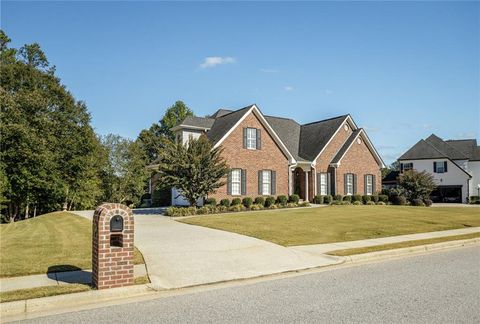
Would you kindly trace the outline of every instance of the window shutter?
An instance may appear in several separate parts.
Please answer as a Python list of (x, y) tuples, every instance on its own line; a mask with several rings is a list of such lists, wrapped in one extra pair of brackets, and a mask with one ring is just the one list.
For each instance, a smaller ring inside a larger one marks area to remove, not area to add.
[(364, 195), (367, 195), (367, 179), (368, 175), (364, 175)]
[(372, 175), (372, 194), (375, 194), (376, 192), (376, 176), (374, 175)]
[(400, 163), (400, 173), (403, 173), (404, 168), (404, 164), (402, 163)]
[(241, 171), (241, 195), (246, 195), (246, 184), (247, 170), (243, 169)]
[(435, 174), (437, 171), (437, 162), (433, 162), (433, 170)]
[(229, 171), (227, 178), (227, 195), (231, 195), (232, 189), (232, 171)]
[(271, 195), (276, 195), (276, 171), (271, 171)]
[(357, 175), (355, 174), (353, 174), (353, 194), (356, 194), (357, 192)]
[(344, 174), (344, 193), (346, 196), (347, 192), (347, 174)]
[(247, 128), (243, 128), (243, 148), (247, 148)]
[(444, 172), (447, 172), (447, 161), (444, 161)]
[(256, 129), (256, 149), (259, 150), (260, 150), (262, 145), (261, 144), (261, 129)]
[(258, 194), (261, 195), (264, 193), (262, 191), (263, 183), (262, 170), (259, 170), (258, 173)]
[(317, 182), (316, 180), (317, 184), (316, 189), (317, 189), (316, 191), (317, 195), (320, 195), (321, 193), (321, 173), (317, 173), (316, 176)]
[(329, 173), (327, 173), (327, 195), (330, 195), (332, 193), (331, 188), (331, 174)]

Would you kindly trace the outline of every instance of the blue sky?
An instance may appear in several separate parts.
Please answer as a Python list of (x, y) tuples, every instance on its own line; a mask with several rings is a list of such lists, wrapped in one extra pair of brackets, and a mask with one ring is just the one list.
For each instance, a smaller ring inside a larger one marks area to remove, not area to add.
[(133, 138), (163, 115), (165, 109), (177, 100), (182, 100), (201, 117), (221, 107), (238, 108), (255, 102), (264, 113), (292, 118), (304, 123), (350, 113), (359, 126), (364, 127), (386, 162), (390, 163), (418, 140), (434, 133), (444, 138), (480, 138), (480, 49), (480, 4), (476, 2), (250, 2), (246, 3), (218, 2), (1, 2), (1, 26), (11, 38), (14, 48), (26, 43), (39, 42), (64, 83), (76, 98), (87, 103), (95, 130), (101, 134), (114, 133)]

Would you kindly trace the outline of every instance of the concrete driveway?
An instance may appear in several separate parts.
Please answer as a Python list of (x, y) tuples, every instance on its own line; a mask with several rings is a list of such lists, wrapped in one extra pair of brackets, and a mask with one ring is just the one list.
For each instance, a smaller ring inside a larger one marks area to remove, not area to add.
[[(135, 210), (135, 244), (143, 254), (148, 272), (153, 288), (158, 289), (170, 289), (230, 280), (241, 279), (335, 264), (342, 262), (341, 258), (291, 249), (265, 241), (246, 236), (228, 232), (180, 223), (153, 211), (144, 210), (139, 212)], [(84, 217), (91, 218), (93, 211), (75, 212)]]

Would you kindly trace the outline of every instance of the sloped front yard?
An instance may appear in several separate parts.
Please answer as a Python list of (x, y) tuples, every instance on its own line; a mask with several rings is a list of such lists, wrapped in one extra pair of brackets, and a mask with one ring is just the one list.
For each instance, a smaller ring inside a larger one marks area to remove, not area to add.
[[(65, 212), (57, 212), (10, 224), (0, 224), (0, 244), (1, 249), (0, 262), (0, 277), (6, 277), (21, 276), (51, 272), (85, 269), (91, 269), (91, 239), (92, 223), (87, 219)], [(143, 259), (139, 251), (135, 248), (135, 264), (143, 264)]]
[(181, 222), (243, 234), (287, 246), (329, 243), (419, 233), (480, 226), (480, 208), (439, 208), (392, 206), (331, 206), (323, 208), (315, 208), (259, 212), (202, 216), (184, 219)]

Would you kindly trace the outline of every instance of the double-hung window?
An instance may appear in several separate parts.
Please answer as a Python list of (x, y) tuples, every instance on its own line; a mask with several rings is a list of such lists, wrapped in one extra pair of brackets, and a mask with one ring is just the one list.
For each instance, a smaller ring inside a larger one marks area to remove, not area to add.
[(319, 185), (320, 191), (320, 195), (327, 195), (327, 189), (328, 191), (327, 185), (328, 187), (327, 180), (327, 173), (320, 173), (320, 181)]
[(447, 172), (447, 168), (446, 166), (447, 162), (446, 161), (443, 161), (439, 162), (434, 162), (434, 172), (437, 173), (443, 173)]
[(413, 168), (413, 163), (401, 163), (401, 171), (402, 173), (406, 171), (412, 170)]
[(346, 175), (346, 195), (353, 195), (353, 182), (354, 182), (353, 178), (353, 174), (350, 173)]
[(271, 193), (271, 171), (269, 170), (263, 170), (262, 173), (262, 194), (265, 195), (270, 195)]
[(247, 128), (246, 133), (246, 145), (247, 149), (256, 149), (257, 147), (257, 129), (253, 128)]
[(233, 169), (231, 172), (231, 194), (234, 195), (241, 195), (241, 169)]
[(366, 183), (365, 184), (365, 194), (368, 195), (372, 195), (373, 193), (373, 175), (366, 175), (365, 178)]

